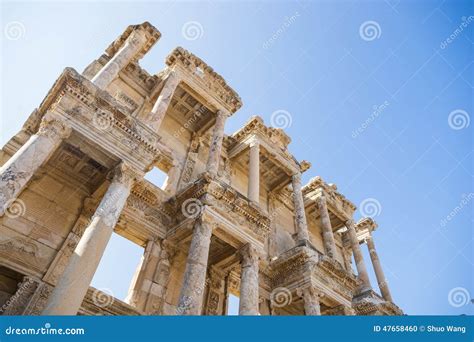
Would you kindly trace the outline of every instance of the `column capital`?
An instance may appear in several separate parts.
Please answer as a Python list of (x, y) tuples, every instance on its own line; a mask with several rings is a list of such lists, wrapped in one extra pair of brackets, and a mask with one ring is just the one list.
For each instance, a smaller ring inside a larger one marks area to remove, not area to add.
[(231, 116), (231, 113), (228, 111), (224, 109), (218, 109), (216, 112), (216, 117), (220, 117), (224, 119), (226, 119)]
[(250, 244), (247, 244), (241, 248), (238, 252), (241, 257), (242, 267), (245, 267), (256, 264), (259, 260), (260, 256), (255, 248)]
[(53, 113), (48, 113), (42, 118), (39, 129), (37, 134), (47, 137), (54, 140), (58, 140), (67, 138), (72, 132), (72, 128), (66, 123), (66, 119), (57, 114)]
[(127, 162), (122, 162), (118, 165), (111, 171), (109, 176), (111, 177), (113, 182), (124, 184), (131, 184), (143, 177), (143, 173), (129, 165)]
[(296, 292), (297, 296), (304, 298), (305, 295), (311, 295), (311, 296), (316, 298), (320, 298), (324, 297), (324, 293), (319, 290), (315, 287), (311, 285), (309, 286), (297, 288)]
[(351, 219), (346, 220), (345, 223), (346, 227), (348, 228), (350, 227), (355, 228), (355, 223), (354, 219), (351, 218)]

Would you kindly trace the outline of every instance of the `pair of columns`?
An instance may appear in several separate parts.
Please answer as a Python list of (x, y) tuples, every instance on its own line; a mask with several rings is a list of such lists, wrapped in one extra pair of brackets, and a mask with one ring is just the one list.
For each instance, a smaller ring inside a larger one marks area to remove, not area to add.
[[(200, 218), (194, 224), (191, 242), (189, 249), (182, 288), (180, 294), (177, 311), (177, 315), (200, 315), (202, 311), (202, 307), (206, 282), (206, 276), (207, 272), (209, 251), (212, 233), (212, 225)], [(249, 244), (240, 251), (242, 258), (242, 264), (239, 312), (242, 315), (258, 315), (258, 308), (259, 302), (258, 291), (259, 287), (258, 280), (258, 257), (254, 249)]]
[(365, 239), (369, 252), (372, 263), (375, 273), (378, 285), (382, 296), (386, 301), (393, 302), (393, 300), (381, 265), (380, 260), (376, 251), (372, 235), (371, 234)]

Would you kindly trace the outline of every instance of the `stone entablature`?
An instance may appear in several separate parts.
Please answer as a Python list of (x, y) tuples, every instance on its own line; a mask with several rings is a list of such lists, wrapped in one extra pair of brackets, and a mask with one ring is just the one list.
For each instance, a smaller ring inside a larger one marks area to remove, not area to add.
[(68, 124), (83, 137), (98, 143), (115, 155), (117, 159), (124, 160), (140, 170), (148, 170), (156, 159), (161, 156), (160, 147), (160, 137), (147, 126), (140, 121), (126, 114), (127, 110), (121, 105), (108, 93), (99, 89), (72, 68), (66, 68), (38, 109), (41, 114), (51, 111), (61, 115)]
[(357, 207), (343, 195), (337, 191), (337, 187), (333, 184), (329, 184), (323, 181), (321, 177), (318, 176), (311, 179), (302, 189), (305, 199), (306, 205), (310, 205), (310, 203), (315, 203), (318, 197), (325, 197), (329, 208), (343, 222), (349, 219), (351, 219)]
[(359, 283), (352, 273), (345, 270), (338, 262), (307, 247), (295, 247), (280, 255), (277, 259), (272, 261), (269, 266), (273, 288), (285, 288), (295, 293), (300, 289), (310, 287), (317, 289), (318, 293), (323, 297), (326, 304), (331, 306), (344, 305), (350, 305), (354, 293)]
[(213, 99), (219, 103), (218, 108), (222, 107), (228, 110), (229, 112), (234, 113), (242, 106), (242, 102), (239, 96), (232, 88), (228, 86), (225, 80), (209, 66), (203, 61), (192, 53), (181, 47), (177, 47), (170, 53), (166, 59), (166, 64), (170, 70), (171, 69), (183, 74), (180, 78), (186, 80), (190, 85), (204, 90), (211, 95)]
[(248, 240), (258, 240), (263, 245), (270, 231), (270, 220), (267, 213), (258, 206), (256, 206), (244, 196), (227, 184), (211, 177), (207, 174), (203, 174), (200, 178), (177, 195), (174, 201), (176, 216), (176, 225), (178, 226), (184, 221), (195, 216), (194, 210), (201, 211), (206, 207), (220, 215), (224, 219), (219, 223), (225, 228), (227, 225), (225, 221), (238, 226), (242, 233), (249, 234)]

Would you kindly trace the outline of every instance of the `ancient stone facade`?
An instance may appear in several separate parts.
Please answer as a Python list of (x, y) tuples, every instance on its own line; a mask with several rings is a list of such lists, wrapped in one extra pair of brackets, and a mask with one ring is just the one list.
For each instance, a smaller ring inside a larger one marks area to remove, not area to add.
[[(243, 105), (239, 96), (211, 66), (179, 46), (168, 55), (164, 69), (153, 76), (139, 66), (138, 61), (160, 39), (161, 33), (146, 22), (128, 28), (81, 74), (70, 68), (65, 69), (38, 108), (34, 110), (20, 131), (2, 149), (0, 159), (0, 314), (121, 315), (226, 315), (230, 293), (239, 296), (241, 315), (399, 315), (403, 312), (394, 304), (375, 248), (372, 233), (378, 226), (370, 217), (355, 223), (352, 219), (356, 207), (332, 185), (317, 177), (302, 186), (301, 175), (311, 167), (307, 161), (298, 162), (287, 149), (290, 139), (282, 130), (266, 126), (260, 117), (252, 117), (240, 130), (229, 136), (224, 134), (225, 121)], [(110, 238), (114, 232), (143, 247), (144, 252), (125, 302), (89, 286)], [(368, 246), (381, 295), (372, 290), (361, 248), (364, 243)], [(161, 188), (143, 178), (152, 168), (158, 168), (169, 176)]]

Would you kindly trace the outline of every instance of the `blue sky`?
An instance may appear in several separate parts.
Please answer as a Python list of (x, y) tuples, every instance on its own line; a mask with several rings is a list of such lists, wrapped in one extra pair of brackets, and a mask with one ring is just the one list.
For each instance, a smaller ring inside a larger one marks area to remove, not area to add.
[[(242, 97), (245, 106), (227, 122), (226, 133), (234, 133), (251, 115), (260, 114), (270, 125), (273, 112), (285, 111), (290, 119), (286, 132), (293, 138), (290, 148), (299, 160), (307, 159), (314, 167), (304, 175), (304, 182), (317, 175), (332, 183), (358, 206), (367, 199), (376, 204), (375, 219), (380, 226), (373, 236), (395, 301), (408, 314), (473, 314), (474, 304), (464, 303), (474, 296), (473, 273), (473, 205), (472, 196), (473, 154), (471, 118), (473, 114), (473, 5), (467, 1), (386, 1), (245, 2), (241, 1), (167, 2), (28, 2), (24, 3), (2, 2), (2, 41), (1, 140), (2, 144), (18, 131), (26, 118), (40, 102), (64, 67), (70, 66), (80, 71), (101, 53), (128, 25), (150, 20), (162, 33), (162, 38), (140, 63), (152, 74), (163, 68), (165, 56), (176, 46), (183, 46), (199, 56), (219, 72)], [(115, 236), (109, 246), (92, 285), (108, 288), (120, 299), (124, 296), (142, 250)], [(376, 286), (369, 258), (363, 245), (367, 265)], [(185, 33), (190, 21), (197, 31)], [(364, 213), (356, 212), (357, 219)]]

